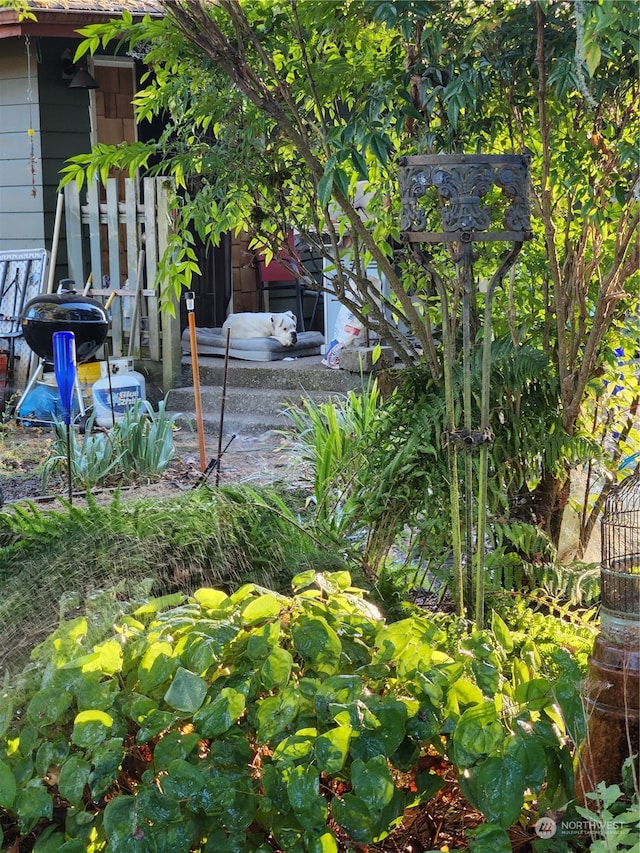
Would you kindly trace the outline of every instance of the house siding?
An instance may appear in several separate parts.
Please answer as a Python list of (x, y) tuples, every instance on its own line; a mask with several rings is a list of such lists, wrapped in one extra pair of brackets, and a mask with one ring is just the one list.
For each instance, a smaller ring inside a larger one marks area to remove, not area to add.
[[(28, 97), (29, 82), (27, 56), (24, 39), (8, 39), (3, 41), (0, 57), (0, 250), (9, 250), (39, 248), (45, 246), (45, 226), (42, 208), (43, 194), (40, 139), (40, 120), (38, 108), (38, 66), (34, 39), (31, 45), (31, 103)], [(33, 162), (31, 156), (31, 142), (28, 132), (31, 124), (34, 130), (33, 143)]]
[[(51, 248), (51, 244), (55, 221), (56, 198), (62, 170), (68, 158), (74, 155), (90, 151), (90, 118), (88, 90), (68, 88), (68, 81), (61, 78), (61, 55), (71, 44), (71, 52), (75, 53), (75, 44), (64, 39), (42, 39), (42, 55), (39, 72), (40, 82), (40, 97), (39, 101), (42, 154), (42, 171), (45, 231), (47, 248)], [(58, 248), (55, 281), (68, 276), (67, 263), (66, 234), (63, 227)]]
[[(57, 193), (62, 170), (68, 157), (90, 150), (90, 128), (89, 95), (87, 90), (70, 90), (61, 75), (61, 55), (67, 47), (74, 53), (77, 42), (65, 39), (40, 39), (33, 37), (31, 41), (31, 105), (28, 99), (28, 66), (24, 38), (5, 39), (0, 42), (0, 250), (15, 250), (45, 247), (51, 251), (54, 228)], [(55, 281), (68, 276), (65, 231), (63, 227), (58, 247)], [(27, 131), (32, 123), (34, 131), (34, 160), (30, 155), (30, 139)]]

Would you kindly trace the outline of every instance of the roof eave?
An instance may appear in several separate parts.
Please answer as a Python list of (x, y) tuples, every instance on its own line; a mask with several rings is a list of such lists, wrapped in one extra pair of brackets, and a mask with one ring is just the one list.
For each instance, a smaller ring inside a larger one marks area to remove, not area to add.
[[(21, 20), (16, 10), (6, 9), (0, 11), (0, 39), (11, 37), (30, 36), (69, 38), (82, 38), (78, 30), (95, 23), (102, 23), (119, 17), (117, 12), (106, 13), (102, 12), (38, 11), (38, 20), (25, 19)], [(142, 19), (145, 13), (137, 12), (132, 15), (134, 20)], [(158, 13), (147, 13), (154, 17), (160, 17)]]

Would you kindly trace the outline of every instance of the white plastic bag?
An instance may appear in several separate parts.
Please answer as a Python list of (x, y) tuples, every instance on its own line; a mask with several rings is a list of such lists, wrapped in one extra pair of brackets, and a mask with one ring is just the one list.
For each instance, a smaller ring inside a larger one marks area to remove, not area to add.
[(346, 306), (341, 306), (339, 310), (334, 328), (333, 337), (327, 348), (322, 364), (334, 369), (339, 369), (341, 351), (348, 347), (357, 347), (363, 345), (363, 325)]

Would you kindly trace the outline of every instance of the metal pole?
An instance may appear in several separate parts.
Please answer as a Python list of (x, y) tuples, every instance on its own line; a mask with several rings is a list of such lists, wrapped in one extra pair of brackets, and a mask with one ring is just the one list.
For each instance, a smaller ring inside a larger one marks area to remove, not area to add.
[(186, 304), (188, 319), (190, 343), (192, 370), (194, 389), (195, 409), (201, 471), (204, 472), (207, 466), (205, 445), (204, 438), (204, 429), (201, 400), (200, 383), (194, 309), (195, 303), (195, 293), (190, 291), (185, 294)]
[(462, 550), (457, 446), (453, 440), (453, 434), (455, 430), (455, 404), (453, 382), (454, 345), (450, 324), (450, 316), (446, 286), (429, 261), (424, 251), (414, 249), (414, 255), (418, 261), (429, 273), (440, 298), (442, 323), (442, 343), (446, 423), (449, 439), (447, 443), (447, 450), (449, 459), (450, 477), (449, 489), (450, 495), (450, 513), (452, 528), (453, 572), (456, 595), (457, 616), (465, 617), (466, 608), (471, 606), (465, 587), (462, 566)]
[(522, 242), (516, 242), (505, 256), (499, 268), (494, 274), (488, 288), (485, 299), (485, 309), (483, 331), (481, 413), (481, 431), (487, 437), (480, 447), (478, 475), (478, 510), (475, 575), (475, 624), (478, 631), (484, 627), (485, 540), (487, 525), (487, 497), (489, 450), (491, 361), (492, 347), (492, 323), (493, 299), (496, 288), (509, 270), (513, 266), (522, 247)]
[(228, 328), (225, 349), (225, 355), (223, 381), (223, 390), (221, 403), (218, 444), (218, 452), (216, 472), (216, 488), (219, 484), (220, 472), (220, 463), (222, 455), (222, 440), (227, 388), (227, 378), (229, 358), (230, 338), (230, 331)]
[[(474, 277), (473, 266), (473, 248), (471, 242), (461, 242), (457, 245), (456, 264), (457, 272), (463, 294), (462, 309), (463, 343), (463, 422), (465, 430), (470, 435), (473, 423), (471, 377), (471, 295)], [(473, 459), (469, 448), (465, 453), (465, 544), (466, 556), (465, 579), (465, 599), (470, 608), (473, 597)]]
[(68, 499), (70, 506), (73, 502), (72, 474), (71, 461), (71, 428), (70, 423), (66, 423), (66, 440), (67, 462), (67, 477)]

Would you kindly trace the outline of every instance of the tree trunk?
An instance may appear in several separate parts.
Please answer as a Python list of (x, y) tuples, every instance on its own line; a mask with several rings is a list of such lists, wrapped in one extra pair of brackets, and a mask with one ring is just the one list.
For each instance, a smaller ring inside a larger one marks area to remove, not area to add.
[(570, 494), (571, 482), (569, 473), (562, 479), (547, 472), (543, 474), (542, 478), (532, 495), (532, 499), (539, 525), (549, 536), (556, 548), (559, 543), (565, 507), (568, 503)]

